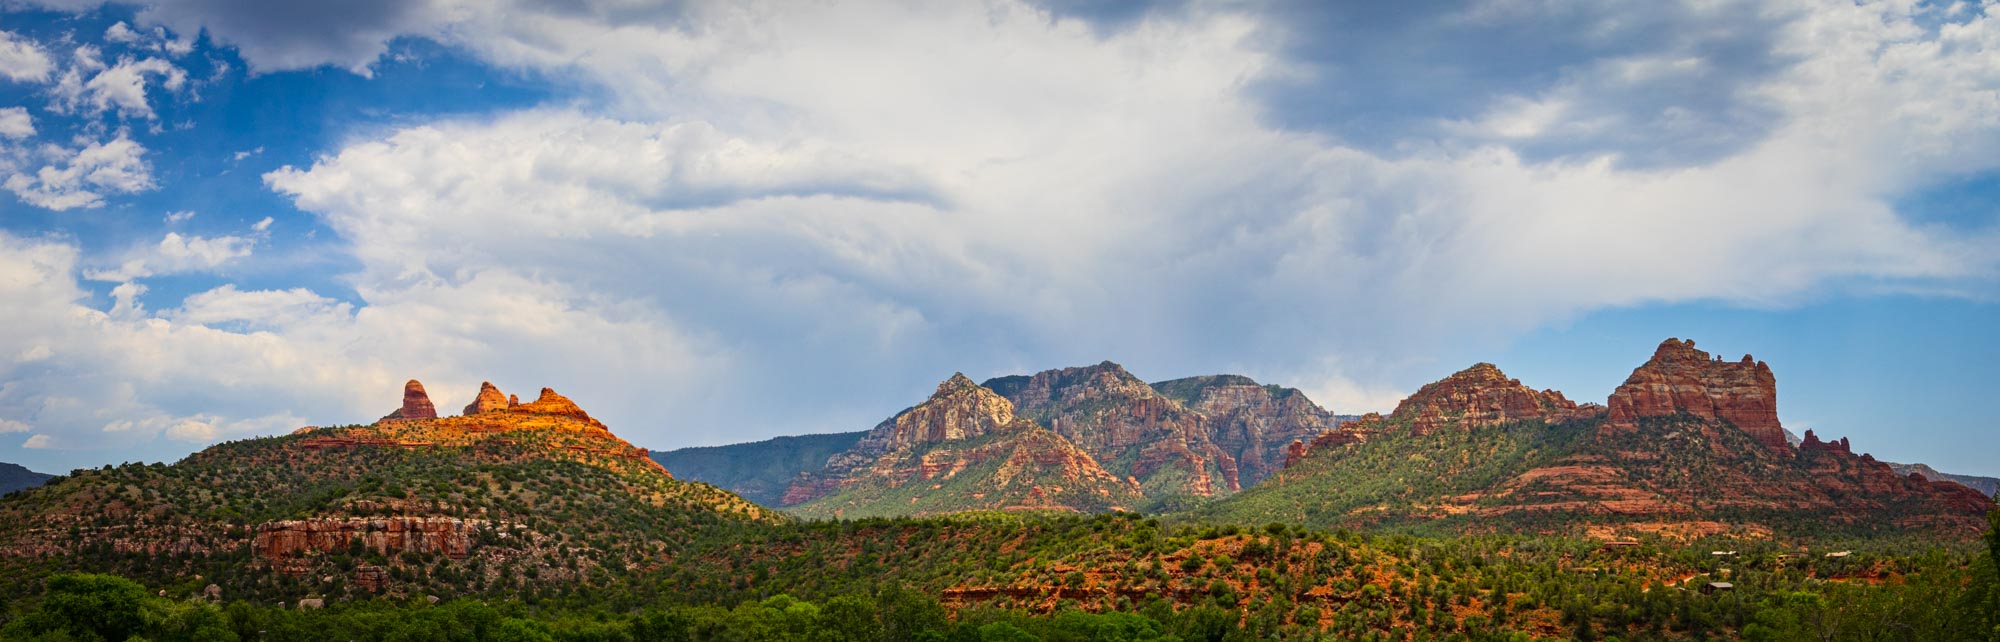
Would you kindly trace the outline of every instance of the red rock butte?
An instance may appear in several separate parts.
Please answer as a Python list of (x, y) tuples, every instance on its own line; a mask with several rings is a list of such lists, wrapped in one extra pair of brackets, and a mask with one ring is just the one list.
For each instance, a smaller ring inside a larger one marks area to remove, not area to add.
[(438, 415), (423, 386), (419, 381), (412, 379), (405, 384), (402, 403), (399, 409), (384, 417), (383, 420), (415, 419), (435, 419)]
[(1724, 420), (1737, 426), (1773, 452), (1788, 456), (1792, 454), (1776, 412), (1775, 379), (1768, 365), (1745, 354), (1739, 362), (1724, 361), (1696, 348), (1693, 341), (1670, 338), (1659, 345), (1651, 360), (1637, 368), (1609, 397), (1607, 421), (1612, 427), (1635, 428), (1639, 418), (1671, 416), (1683, 413), (1709, 420)]

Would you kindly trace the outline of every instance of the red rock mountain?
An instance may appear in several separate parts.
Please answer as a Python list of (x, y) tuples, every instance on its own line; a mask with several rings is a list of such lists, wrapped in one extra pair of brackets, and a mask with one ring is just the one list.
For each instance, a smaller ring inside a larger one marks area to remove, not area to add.
[(1600, 415), (1604, 408), (1593, 404), (1579, 405), (1567, 399), (1561, 392), (1550, 389), (1537, 391), (1506, 375), (1493, 364), (1481, 362), (1421, 388), (1400, 402), (1394, 412), (1387, 416), (1371, 413), (1306, 441), (1295, 443), (1288, 451), (1287, 462), (1294, 461), (1314, 450), (1339, 447), (1360, 442), (1385, 433), (1423, 435), (1440, 430), (1467, 430), (1527, 421), (1563, 422)]
[(1017, 414), (1010, 401), (958, 373), (940, 384), (931, 398), (880, 423), (850, 449), (832, 457), (823, 469), (802, 474), (788, 489), (782, 501), (795, 513), (816, 517), (857, 517), (936, 514), (972, 510), (1057, 510), (1091, 512), (1135, 507), (1141, 498), (1135, 485), (1109, 473), (1077, 445)]
[(1792, 453), (1777, 415), (1775, 378), (1768, 365), (1745, 354), (1740, 361), (1728, 362), (1695, 348), (1695, 343), (1670, 338), (1659, 345), (1651, 359), (1635, 371), (1608, 399), (1608, 426), (1633, 429), (1640, 418), (1672, 416), (1682, 412), (1707, 420), (1723, 420), (1735, 425), (1773, 453), (1788, 457)]
[(1579, 406), (1554, 390), (1537, 391), (1521, 384), (1519, 380), (1509, 378), (1494, 365), (1481, 362), (1439, 381), (1424, 386), (1414, 394), (1400, 402), (1391, 417), (1408, 420), (1411, 431), (1421, 434), (1444, 428), (1468, 429), (1529, 420), (1562, 420), (1577, 412)]
[(1161, 394), (1114, 362), (1106, 361), (1094, 366), (1048, 370), (1029, 377), (1014, 376), (991, 379), (986, 385), (1012, 401), (1017, 411), (1072, 441), (1114, 473), (1136, 480), (1150, 497), (1177, 495), (1210, 496), (1233, 493), (1240, 489), (1238, 461), (1212, 439), (1208, 418)]
[[(1444, 523), (1470, 518), (1520, 520), (1525, 527), (1594, 524), (1700, 532), (1910, 528), (1959, 536), (1978, 533), (1990, 503), (1982, 494), (1958, 484), (1896, 474), (1889, 465), (1853, 451), (1847, 439), (1825, 442), (1809, 430), (1797, 449), (1787, 444), (1775, 411), (1775, 380), (1768, 366), (1747, 357), (1735, 363), (1715, 360), (1688, 341), (1669, 339), (1612, 394), (1606, 407), (1576, 406), (1552, 391), (1536, 392), (1483, 363), (1424, 387), (1388, 416), (1370, 415), (1291, 448), (1292, 464), (1277, 479), (1219, 505), (1216, 514), (1250, 520), (1280, 517), (1267, 512), (1278, 506), (1333, 516), (1367, 515), (1369, 520)], [(1389, 480), (1427, 480), (1423, 486), (1398, 486)], [(1348, 488), (1360, 481), (1374, 489), (1356, 495)], [(1394, 497), (1400, 509), (1377, 504)]]

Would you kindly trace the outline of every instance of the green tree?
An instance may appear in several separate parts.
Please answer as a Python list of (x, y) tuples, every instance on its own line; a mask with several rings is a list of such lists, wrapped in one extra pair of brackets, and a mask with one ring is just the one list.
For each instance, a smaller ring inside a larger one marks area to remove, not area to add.
[(56, 640), (60, 634), (81, 642), (99, 641), (122, 642), (140, 633), (145, 624), (142, 609), (147, 599), (145, 588), (136, 582), (111, 575), (85, 574), (62, 574), (47, 578), (45, 595), (39, 609), (10, 624), (0, 638), (15, 639), (49, 635)]
[(828, 600), (819, 610), (817, 639), (839, 642), (861, 642), (881, 639), (884, 627), (878, 620), (876, 604), (859, 595), (841, 595)]

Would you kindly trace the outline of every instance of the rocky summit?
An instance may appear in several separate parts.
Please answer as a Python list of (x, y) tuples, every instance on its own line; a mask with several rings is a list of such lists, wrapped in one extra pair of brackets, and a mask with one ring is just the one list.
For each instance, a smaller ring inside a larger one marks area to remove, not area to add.
[(501, 392), (492, 382), (482, 382), (481, 387), (474, 400), (464, 408), (462, 414), (467, 416), (490, 412), (504, 411), (517, 403), (510, 401), (509, 397)]
[(822, 469), (802, 474), (782, 497), (792, 512), (806, 516), (847, 517), (938, 514), (974, 510), (1045, 510), (1096, 512), (1134, 507), (1141, 498), (1136, 485), (1105, 470), (1093, 457), (1066, 439), (1015, 413), (1012, 402), (956, 373), (938, 386), (931, 398), (882, 422), (847, 450), (832, 457)]
[(1738, 361), (1726, 361), (1695, 348), (1695, 341), (1669, 338), (1658, 346), (1652, 358), (1636, 370), (1608, 399), (1608, 427), (1634, 429), (1642, 418), (1672, 416), (1683, 413), (1707, 420), (1727, 421), (1780, 457), (1792, 453), (1777, 415), (1776, 380), (1768, 365), (1746, 354)]
[(435, 419), (438, 415), (423, 386), (419, 381), (413, 379), (407, 382), (404, 387), (402, 403), (398, 409), (385, 416), (382, 420), (425, 419)]
[(741, 522), (779, 523), (786, 518), (717, 488), (677, 481), (644, 450), (618, 438), (569, 399), (548, 389), (530, 404), (496, 405), (500, 392), (488, 383), (464, 416), (436, 417), (419, 382), (405, 385), (403, 409), (374, 424), (299, 429), (291, 434), (217, 444), (171, 465), (139, 464), (84, 470), (0, 502), (0, 575), (24, 566), (151, 574), (211, 575), (233, 595), (298, 589), (396, 596), (462, 592), (477, 587), (586, 583), (660, 563), (694, 529)]
[(1663, 531), (1691, 536), (1725, 532), (1750, 535), (1921, 531), (1962, 538), (1979, 531), (1989, 500), (1963, 485), (1900, 474), (1865, 453), (1857, 454), (1846, 439), (1823, 441), (1811, 430), (1797, 447), (1787, 444), (1775, 410), (1776, 383), (1770, 367), (1749, 357), (1733, 362), (1715, 360), (1688, 341), (1669, 339), (1601, 406), (1572, 404), (1556, 391), (1534, 391), (1488, 364), (1479, 364), (1421, 388), (1388, 416), (1370, 415), (1292, 447), (1289, 467), (1262, 485), (1203, 510), (1211, 516), (1245, 520), (1292, 519), (1327, 525), (1372, 526), (1387, 524), (1442, 531)]

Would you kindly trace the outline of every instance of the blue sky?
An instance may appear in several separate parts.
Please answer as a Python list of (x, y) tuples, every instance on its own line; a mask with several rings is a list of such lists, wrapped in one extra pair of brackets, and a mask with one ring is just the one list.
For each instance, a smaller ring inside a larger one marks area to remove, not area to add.
[(1969, 2), (1542, 3), (1466, 2), (1415, 10), (1357, 3), (1114, 2), (840, 3), (163, 2), (17, 0), (0, 10), (0, 459), (51, 471), (128, 460), (171, 460), (213, 442), (376, 418), (394, 407), (402, 380), (423, 379), (442, 409), (464, 405), (484, 379), (524, 396), (545, 385), (567, 393), (632, 441), (658, 449), (870, 427), (957, 370), (979, 378), (1111, 359), (1152, 380), (1228, 371), (1301, 388), (1338, 413), (1385, 410), (1414, 388), (1479, 360), (1579, 400), (1600, 400), (1669, 335), (1769, 361), (1780, 378), (1780, 418), (1892, 460), (1924, 461), (1949, 471), (2000, 475), (2000, 437), (1984, 401), (1999, 374), (2000, 8)]

